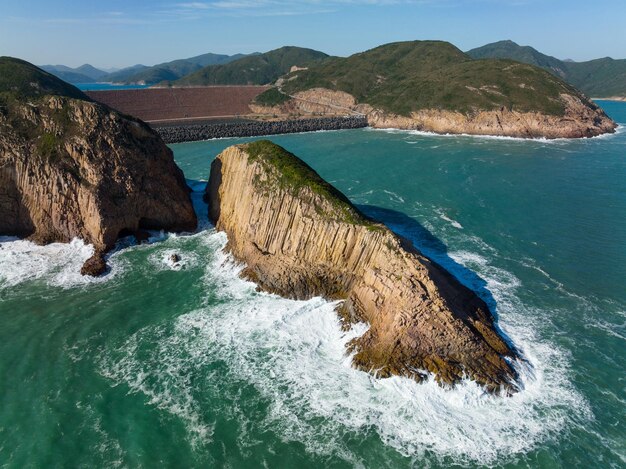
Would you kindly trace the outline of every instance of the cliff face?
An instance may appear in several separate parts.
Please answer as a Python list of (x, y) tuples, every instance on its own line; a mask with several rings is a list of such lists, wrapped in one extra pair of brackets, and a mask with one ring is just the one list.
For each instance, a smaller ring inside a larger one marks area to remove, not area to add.
[(210, 217), (219, 229), (228, 233), (228, 248), (235, 257), (247, 264), (244, 274), (265, 290), (289, 297), (303, 299), (320, 295), (330, 299), (345, 299), (338, 312), (346, 322), (365, 321), (371, 326), (368, 332), (350, 345), (355, 352), (354, 363), (359, 368), (385, 376), (396, 374), (422, 379), (427, 371), (434, 373), (441, 383), (454, 383), (467, 376), (491, 390), (515, 390), (515, 372), (507, 361), (517, 356), (496, 331), (493, 318), (483, 301), (444, 270), (423, 256), (408, 242), (400, 238), (383, 225), (363, 217), (341, 193), (325, 182), (310, 168), (298, 159), (270, 142), (264, 141), (228, 148), (213, 162), (206, 194), (210, 208)]
[(141, 229), (193, 230), (196, 225), (196, 218), (182, 172), (175, 164), (171, 152), (159, 137), (144, 123), (121, 115), (101, 105), (81, 99), (60, 96), (46, 95), (30, 99), (8, 99), (0, 109), (0, 233), (28, 238), (38, 243), (67, 242), (76, 236), (94, 245), (97, 253), (86, 272), (97, 274), (103, 270), (102, 253), (112, 247), (119, 235)]
[(354, 97), (344, 92), (318, 88), (295, 93), (292, 99), (279, 107), (271, 108), (256, 106), (251, 106), (253, 112), (266, 114), (341, 115), (348, 113), (360, 113), (366, 115), (370, 127), (425, 131), (443, 134), (491, 135), (528, 138), (572, 138), (591, 137), (615, 131), (616, 125), (604, 112), (601, 108), (590, 101), (574, 95), (564, 93), (558, 98), (564, 107), (564, 114), (560, 116), (545, 114), (538, 112), (519, 112), (502, 107), (496, 110), (485, 110), (468, 113), (436, 109), (424, 109), (412, 112), (407, 116), (397, 115), (362, 103), (358, 105)]

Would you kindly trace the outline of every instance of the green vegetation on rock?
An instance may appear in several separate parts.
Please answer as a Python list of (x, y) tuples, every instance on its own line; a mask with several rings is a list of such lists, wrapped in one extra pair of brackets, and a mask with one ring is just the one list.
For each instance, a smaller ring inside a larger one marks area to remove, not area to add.
[[(300, 195), (304, 189), (309, 191), (331, 205), (333, 209), (333, 213), (323, 213), (340, 221), (352, 224), (363, 225), (376, 229), (379, 225), (366, 217), (349, 201), (347, 197), (326, 181), (314, 170), (298, 157), (272, 142), (268, 140), (261, 140), (243, 145), (247, 153), (250, 162), (258, 162), (268, 169), (268, 175), (274, 178), (271, 182), (270, 186), (290, 191), (293, 195)], [(324, 211), (318, 203), (315, 208), (321, 212)]]
[(254, 103), (265, 106), (277, 106), (289, 101), (290, 97), (285, 94), (280, 92), (277, 88), (273, 87), (265, 91), (256, 97)]
[(289, 94), (318, 87), (347, 92), (355, 97), (359, 103), (366, 103), (388, 112), (403, 115), (422, 109), (437, 109), (469, 113), (482, 110), (494, 110), (503, 108), (523, 112), (539, 112), (551, 115), (562, 115), (565, 107), (559, 98), (561, 93), (578, 94), (574, 88), (540, 68), (507, 60), (474, 60), (450, 43), (439, 41), (414, 41), (388, 44), (345, 58), (330, 58), (307, 70), (294, 72), (282, 87)]
[(305, 67), (326, 58), (327, 54), (310, 49), (287, 46), (261, 54), (248, 56), (224, 65), (211, 65), (201, 69), (174, 82), (174, 86), (228, 85), (262, 85), (271, 83), (283, 75), (289, 72), (292, 66)]
[(561, 78), (590, 96), (601, 97), (626, 96), (626, 60), (615, 60), (609, 57), (583, 62), (563, 61), (551, 56), (546, 55), (529, 46), (521, 46), (512, 41), (508, 40), (490, 44), (468, 51), (468, 55), (476, 59), (498, 58), (507, 59), (538, 66)]
[(38, 148), (39, 154), (45, 157), (50, 158), (56, 155), (60, 143), (58, 138), (52, 133), (48, 132), (44, 132), (40, 138), (38, 144)]

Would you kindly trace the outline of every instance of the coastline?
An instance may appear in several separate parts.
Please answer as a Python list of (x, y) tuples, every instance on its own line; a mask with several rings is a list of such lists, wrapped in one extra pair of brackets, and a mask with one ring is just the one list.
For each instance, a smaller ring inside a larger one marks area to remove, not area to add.
[(626, 102), (626, 97), (614, 96), (616, 97), (597, 97), (589, 98), (593, 101), (605, 101), (622, 102)]
[(613, 133), (606, 133), (589, 137), (554, 138), (538, 137), (515, 137), (511, 136), (461, 133), (442, 133), (390, 127), (386, 128), (373, 127), (367, 124), (366, 119), (353, 116), (346, 117), (334, 117), (293, 120), (263, 121), (242, 120), (195, 123), (149, 123), (167, 144), (183, 143), (227, 138), (250, 137), (263, 137), (287, 134), (356, 129), (360, 128), (369, 131), (393, 133), (403, 133), (427, 137), (467, 138), (525, 142), (554, 143), (572, 141), (584, 141), (609, 138), (623, 132), (626, 127), (622, 123), (618, 125)]
[(464, 137), (476, 139), (502, 140), (507, 141), (530, 142), (553, 143), (573, 141), (586, 141), (594, 139), (603, 139), (612, 137), (622, 132), (626, 126), (618, 123), (613, 133), (607, 133), (586, 137), (559, 137), (555, 138), (539, 137), (517, 137), (502, 135), (476, 134), (464, 133), (439, 133), (431, 131), (427, 131), (408, 129), (395, 128), (391, 127), (387, 128), (383, 128), (368, 126), (365, 130), (393, 133), (404, 133), (414, 135), (429, 137), (444, 137), (453, 138)]

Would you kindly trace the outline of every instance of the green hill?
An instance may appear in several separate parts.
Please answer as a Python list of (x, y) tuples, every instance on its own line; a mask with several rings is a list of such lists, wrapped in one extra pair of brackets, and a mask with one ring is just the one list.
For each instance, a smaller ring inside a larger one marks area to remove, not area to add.
[(103, 82), (120, 83), (128, 83), (130, 77), (142, 71), (151, 68), (147, 66), (141, 64), (137, 64), (111, 73), (105, 76), (102, 80)]
[(64, 96), (91, 101), (88, 97), (77, 88), (70, 84), (63, 81), (54, 75), (20, 59), (4, 56), (0, 58), (0, 101), (5, 102), (11, 99), (16, 99), (21, 100), (26, 98), (33, 99), (46, 95), (53, 95)]
[(261, 54), (245, 57), (227, 64), (208, 66), (172, 83), (176, 86), (229, 85), (258, 85), (269, 84), (288, 72), (293, 65), (301, 67), (308, 66), (328, 57), (327, 54), (310, 49), (288, 46)]
[(626, 60), (615, 60), (609, 57), (583, 62), (563, 61), (544, 54), (529, 46), (521, 46), (512, 41), (501, 41), (470, 50), (466, 53), (473, 58), (504, 58), (541, 67), (562, 78), (566, 81), (590, 96), (599, 97), (626, 96)]
[(531, 47), (527, 46), (520, 46), (510, 40), (506, 40), (490, 44), (468, 51), (466, 54), (475, 59), (484, 59), (491, 58), (508, 59), (540, 67), (550, 71), (562, 77), (566, 75), (566, 69), (564, 62), (554, 57), (543, 54)]
[(330, 58), (307, 70), (293, 73), (282, 87), (289, 94), (317, 87), (343, 91), (352, 94), (359, 103), (365, 103), (395, 114), (408, 115), (413, 111), (424, 109), (454, 110), (464, 112), (499, 109), (503, 107), (523, 112), (537, 111), (553, 115), (563, 115), (564, 107), (558, 96), (563, 93), (577, 94), (573, 88), (540, 68), (507, 60), (474, 60), (450, 43), (439, 41), (415, 41), (388, 44), (345, 58)]
[(626, 97), (626, 59), (616, 60), (608, 57), (584, 62), (565, 62), (567, 69), (566, 80), (583, 91), (588, 95), (594, 97), (615, 97), (617, 96)]

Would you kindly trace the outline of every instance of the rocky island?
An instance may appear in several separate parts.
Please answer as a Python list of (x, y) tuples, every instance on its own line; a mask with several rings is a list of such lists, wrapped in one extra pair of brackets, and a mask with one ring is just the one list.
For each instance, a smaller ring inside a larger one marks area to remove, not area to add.
[(400, 375), (422, 380), (431, 372), (440, 383), (453, 384), (465, 378), (473, 379), (491, 392), (512, 392), (517, 389), (516, 376), (512, 363), (517, 357), (515, 350), (498, 333), (491, 312), (482, 300), (441, 267), (424, 256), (408, 241), (395, 234), (385, 226), (364, 216), (338, 191), (302, 161), (282, 148), (268, 141), (233, 146), (222, 152), (213, 162), (205, 196), (209, 204), (209, 215), (218, 229), (226, 232), (228, 237), (227, 250), (246, 265), (243, 275), (257, 283), (261, 289), (291, 298), (304, 299), (318, 296), (341, 301), (338, 312), (346, 325), (360, 320), (370, 325), (369, 331), (350, 344), (354, 366), (380, 376)]
[(305, 70), (297, 70), (278, 80), (275, 87), (259, 95), (252, 106), (253, 112), (284, 116), (356, 114), (366, 116), (370, 127), (428, 131), (443, 134), (491, 135), (530, 138), (583, 138), (614, 132), (616, 125), (600, 108), (575, 88), (558, 77), (536, 66), (503, 59), (474, 59), (449, 43), (441, 41), (413, 41), (387, 44), (346, 58), (331, 57), (314, 64)]
[(0, 234), (24, 237), (38, 243), (67, 242), (76, 237), (94, 245), (95, 254), (83, 267), (82, 273), (97, 275), (105, 270), (104, 255), (121, 235), (136, 234), (142, 229), (193, 230), (197, 221), (183, 173), (175, 164), (172, 153), (157, 134), (141, 121), (121, 114), (103, 105), (94, 102), (76, 88), (26, 62), (3, 56), (0, 60)]

